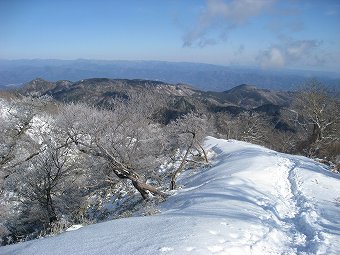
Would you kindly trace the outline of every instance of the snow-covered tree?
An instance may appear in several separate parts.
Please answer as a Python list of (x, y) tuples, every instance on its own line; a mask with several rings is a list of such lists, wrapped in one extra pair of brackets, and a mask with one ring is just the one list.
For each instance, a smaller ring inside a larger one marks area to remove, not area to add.
[(53, 144), (47, 144), (45, 150), (36, 157), (27, 163), (23, 164), (21, 174), (14, 177), (12, 181), (16, 181), (14, 189), (21, 198), (25, 208), (28, 219), (33, 208), (40, 211), (39, 221), (48, 224), (55, 222), (63, 215), (71, 214), (79, 205), (81, 198), (81, 189), (86, 183), (83, 177), (84, 168), (81, 168), (81, 157), (73, 153), (71, 149), (63, 145)]
[(82, 152), (93, 157), (96, 157), (107, 162), (109, 176), (105, 176), (104, 178), (112, 177), (112, 174), (121, 179), (127, 179), (131, 181), (133, 186), (138, 190), (144, 199), (148, 198), (148, 192), (158, 195), (165, 195), (147, 182), (147, 177), (160, 163), (162, 152), (165, 147), (161, 129), (157, 124), (153, 123), (152, 116), (155, 112), (157, 103), (152, 100), (148, 95), (138, 94), (131, 94), (128, 101), (116, 99), (112, 110), (98, 109), (82, 104), (71, 104), (62, 108), (58, 122), (60, 128), (77, 147)]
[(308, 136), (306, 140), (301, 143), (301, 150), (306, 149), (310, 155), (316, 153), (320, 145), (326, 143), (334, 143), (335, 141), (339, 141), (340, 133), (339, 129), (340, 121), (340, 102), (338, 98), (332, 94), (319, 82), (315, 80), (311, 80), (306, 84), (304, 88), (299, 91), (295, 99), (294, 106), (296, 113), (296, 122), (305, 128)]
[(270, 144), (268, 141), (273, 132), (273, 128), (270, 123), (264, 115), (256, 112), (243, 112), (237, 116), (233, 116), (226, 113), (216, 115), (216, 125), (219, 133), (224, 137), (228, 139), (234, 139), (263, 145), (266, 144), (266, 145)]
[[(7, 177), (15, 170), (15, 166), (19, 165), (24, 162), (28, 161), (40, 153), (41, 149), (41, 144), (39, 136), (36, 132), (41, 132), (44, 124), (36, 116), (47, 111), (48, 105), (52, 105), (49, 97), (37, 99), (28, 97), (24, 97), (10, 100), (2, 100), (0, 115), (0, 168), (3, 178)], [(34, 124), (36, 128), (33, 128)]]
[(172, 173), (170, 189), (174, 189), (176, 186), (176, 181), (179, 174), (183, 171), (185, 166), (188, 161), (188, 156), (196, 151), (200, 156), (204, 158), (205, 162), (209, 162), (205, 151), (202, 145), (202, 143), (207, 133), (208, 125), (207, 119), (205, 116), (195, 113), (191, 112), (182, 117), (170, 123), (167, 128), (170, 134), (170, 140), (174, 148), (184, 149), (184, 155), (181, 156), (180, 163), (179, 167)]

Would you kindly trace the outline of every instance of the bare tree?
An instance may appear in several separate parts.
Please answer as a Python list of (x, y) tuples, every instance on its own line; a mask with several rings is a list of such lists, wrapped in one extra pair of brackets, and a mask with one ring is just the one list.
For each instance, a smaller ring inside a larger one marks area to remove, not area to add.
[(23, 139), (26, 135), (26, 131), (30, 128), (33, 116), (34, 116), (32, 112), (19, 109), (13, 109), (13, 102), (6, 102), (7, 107), (3, 107), (1, 116), (0, 127), (1, 130), (0, 135), (0, 166), (3, 170), (7, 164), (15, 158), (16, 150), (19, 146), (18, 145)]
[(168, 128), (172, 142), (175, 143), (174, 148), (184, 148), (185, 151), (184, 154), (180, 160), (180, 164), (178, 168), (172, 173), (171, 178), (171, 182), (170, 189), (175, 189), (176, 183), (177, 178), (183, 170), (188, 160), (189, 155), (195, 151), (204, 158), (205, 162), (208, 163), (207, 155), (202, 145), (202, 143), (206, 135), (208, 127), (208, 123), (206, 117), (192, 112), (176, 120), (169, 124)]
[(294, 103), (294, 107), (296, 111), (296, 122), (305, 128), (308, 135), (307, 139), (300, 144), (300, 150), (307, 149), (309, 155), (314, 154), (316, 149), (320, 143), (326, 143), (338, 141), (340, 136), (339, 130), (340, 116), (339, 114), (340, 110), (340, 104), (339, 99), (330, 94), (330, 92), (321, 84), (317, 80), (312, 80), (307, 83), (305, 87), (298, 92)]
[(37, 134), (32, 133), (34, 129), (32, 129), (32, 125), (43, 125), (46, 123), (37, 123), (38, 119), (34, 117), (45, 112), (48, 105), (52, 105), (50, 98), (49, 97), (37, 99), (38, 98), (23, 97), (25, 98), (15, 99), (7, 101), (3, 101), (2, 106), (0, 117), (0, 169), (4, 178), (10, 175), (17, 165), (27, 161), (39, 154), (41, 147)]
[(230, 114), (223, 112), (218, 112), (220, 113), (216, 113), (215, 116), (214, 122), (217, 134), (216, 135), (220, 136), (226, 139), (237, 139), (237, 130), (234, 125), (235, 123), (235, 117), (234, 117)]
[(127, 101), (117, 99), (112, 110), (99, 109), (81, 104), (77, 105), (72, 104), (62, 108), (59, 120), (60, 128), (77, 147), (80, 151), (89, 155), (103, 159), (107, 162), (111, 172), (121, 179), (129, 179), (133, 185), (140, 193), (144, 199), (148, 198), (148, 192), (158, 195), (164, 196), (164, 194), (148, 183), (145, 175), (153, 170), (160, 163), (160, 159), (164, 145), (160, 127), (151, 120), (154, 113), (157, 103), (146, 95), (140, 95), (132, 94)]
[(263, 145), (268, 143), (269, 138), (273, 132), (273, 128), (270, 123), (265, 116), (256, 112), (244, 112), (236, 116), (232, 116), (226, 113), (217, 115), (216, 124), (218, 131), (221, 135), (227, 139), (234, 139)]
[[(70, 162), (69, 147), (70, 143), (56, 132), (53, 127), (53, 118), (45, 112), (51, 103), (49, 99), (43, 98), (39, 99), (33, 98), (22, 98), (1, 103), (2, 108), (0, 116), (1, 120), (0, 145), (0, 158), (1, 190), (4, 201), (8, 201), (8, 194), (12, 194), (10, 200), (16, 200), (11, 217), (5, 215), (0, 217), (0, 223), (10, 219), (15, 219), (6, 225), (10, 226), (12, 236), (16, 236), (29, 233), (39, 225), (45, 223), (49, 224), (57, 220), (58, 213), (56, 208), (60, 209), (62, 204), (71, 208), (72, 204), (76, 205), (75, 200), (71, 203), (67, 203), (68, 199), (73, 197), (74, 192), (69, 192), (70, 190), (78, 187), (72, 180), (72, 186), (67, 180), (71, 178), (70, 171), (75, 164), (72, 160), (72, 168)], [(9, 209), (12, 203), (7, 203)], [(55, 199), (58, 197), (63, 197), (63, 199)], [(61, 202), (56, 207), (57, 201)]]
[(80, 167), (81, 158), (78, 154), (73, 153), (71, 149), (63, 146), (62, 147), (49, 144), (45, 151), (29, 162), (23, 165), (24, 170), (14, 178), (16, 184), (15, 186), (15, 190), (29, 207), (36, 203), (41, 209), (42, 213), (47, 216), (39, 220), (48, 223), (52, 223), (57, 220), (59, 215), (60, 216), (68, 211), (72, 212), (71, 208), (73, 209), (77, 207), (80, 195), (79, 188), (84, 185), (86, 185), (82, 173), (85, 169)]
[(254, 112), (247, 112), (240, 114), (237, 118), (235, 127), (238, 132), (238, 139), (248, 142), (259, 144), (263, 145), (267, 143), (269, 134), (273, 130), (269, 122), (266, 117), (258, 113)]

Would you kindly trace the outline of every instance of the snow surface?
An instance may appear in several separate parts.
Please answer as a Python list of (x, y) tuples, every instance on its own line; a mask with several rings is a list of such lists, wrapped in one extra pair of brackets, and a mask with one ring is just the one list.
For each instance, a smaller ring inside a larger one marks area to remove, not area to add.
[(150, 254), (261, 254), (340, 254), (340, 176), (327, 171), (324, 166), (304, 157), (281, 154), (263, 147), (233, 140), (229, 141), (207, 137), (206, 146), (212, 158), (212, 167), (184, 172), (179, 181), (182, 189), (178, 190), (161, 205), (161, 214), (154, 216), (125, 218), (88, 226), (56, 236), (8, 246), (0, 247), (0, 254), (23, 254), (27, 255), (52, 254), (141, 254), (145, 255)]

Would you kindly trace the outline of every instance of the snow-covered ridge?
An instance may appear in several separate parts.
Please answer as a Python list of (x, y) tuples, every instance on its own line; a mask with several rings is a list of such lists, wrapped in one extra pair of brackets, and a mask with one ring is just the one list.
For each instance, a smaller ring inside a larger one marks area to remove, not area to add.
[(209, 136), (206, 141), (206, 146), (211, 156), (212, 163), (211, 167), (194, 171), (187, 171), (178, 182), (183, 187), (161, 205), (162, 214), (155, 216), (126, 218), (88, 226), (53, 237), (4, 247), (0, 247), (0, 254), (203, 254), (335, 254), (340, 254), (340, 178), (312, 160), (302, 157), (283, 154), (258, 146), (242, 142), (220, 140)]

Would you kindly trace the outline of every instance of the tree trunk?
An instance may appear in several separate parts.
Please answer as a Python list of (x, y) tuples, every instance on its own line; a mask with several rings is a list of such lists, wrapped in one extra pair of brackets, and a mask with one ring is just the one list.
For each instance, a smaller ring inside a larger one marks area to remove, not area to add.
[(46, 204), (49, 221), (50, 224), (56, 221), (57, 219), (56, 213), (55, 210), (52, 199), (51, 195), (49, 191), (47, 191), (46, 198)]
[(203, 153), (204, 158), (206, 162), (207, 164), (208, 162), (208, 160), (206, 152), (203, 147), (202, 147), (200, 143), (197, 143), (198, 147), (200, 148)]
[(147, 191), (143, 188), (140, 182), (136, 181), (132, 181), (133, 186), (137, 189), (143, 198), (144, 199), (148, 199), (148, 195)]
[(139, 175), (137, 173), (130, 169), (126, 170), (126, 169), (122, 172), (118, 170), (113, 170), (116, 175), (120, 178), (123, 179), (127, 179), (131, 180), (133, 185), (138, 191), (144, 199), (148, 199), (149, 197), (147, 190), (148, 191), (155, 195), (156, 195), (164, 197), (167, 195), (165, 193), (161, 192), (151, 185), (146, 183), (144, 179)]
[(176, 181), (177, 177), (179, 174), (184, 168), (187, 158), (192, 147), (193, 147), (196, 135), (195, 133), (191, 133), (193, 137), (191, 142), (187, 149), (187, 150), (184, 156), (180, 165), (176, 171), (172, 174), (171, 179), (170, 190), (174, 190), (176, 187)]
[[(127, 179), (131, 180), (133, 185), (139, 192), (144, 199), (148, 198), (148, 191), (155, 195), (158, 195), (164, 197), (167, 195), (159, 191), (154, 187), (146, 183), (134, 170), (130, 168), (125, 164), (115, 159), (115, 157), (110, 154), (106, 149), (98, 144), (97, 146), (101, 152), (97, 152), (94, 148), (83, 143), (77, 142), (77, 143), (82, 145), (88, 148), (90, 150), (85, 149), (79, 149), (84, 153), (90, 154), (94, 156), (103, 158), (107, 160), (111, 163), (112, 170), (118, 178), (123, 179)], [(95, 152), (89, 151), (92, 149)]]
[(319, 125), (315, 124), (313, 126), (312, 141), (313, 143), (322, 139), (322, 138), (321, 127), (320, 129)]
[(182, 171), (184, 167), (188, 156), (191, 148), (192, 147), (192, 143), (187, 149), (187, 150), (182, 160), (180, 165), (173, 174), (172, 173), (171, 180), (170, 189), (173, 190), (176, 188), (176, 181), (178, 174)]

